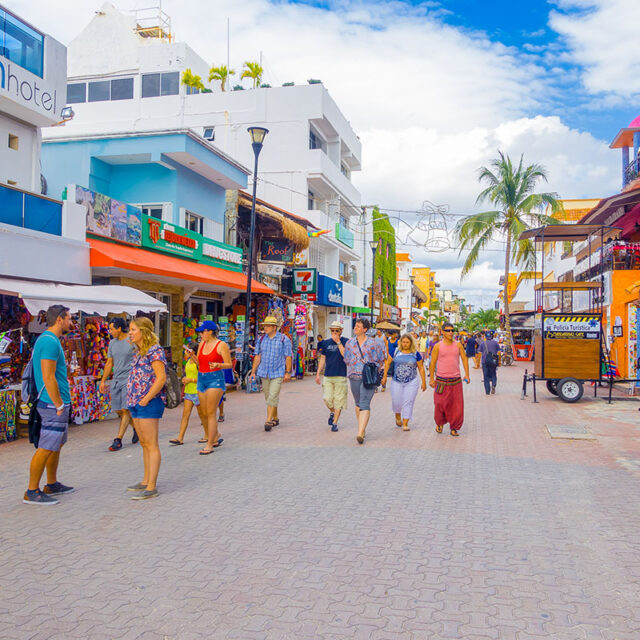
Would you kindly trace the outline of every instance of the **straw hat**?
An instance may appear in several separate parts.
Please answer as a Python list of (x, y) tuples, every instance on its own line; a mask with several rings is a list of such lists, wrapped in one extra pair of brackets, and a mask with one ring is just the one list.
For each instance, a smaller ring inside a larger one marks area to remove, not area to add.
[(261, 324), (264, 325), (272, 325), (277, 327), (278, 325), (277, 319), (273, 316), (268, 316), (267, 315)]
[(343, 326), (339, 321), (335, 321), (330, 324), (329, 329), (336, 329), (343, 330)]

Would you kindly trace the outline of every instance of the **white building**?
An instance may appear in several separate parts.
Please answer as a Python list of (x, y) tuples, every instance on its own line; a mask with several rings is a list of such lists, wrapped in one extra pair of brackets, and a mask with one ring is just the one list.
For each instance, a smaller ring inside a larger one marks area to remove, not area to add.
[(412, 270), (412, 261), (409, 253), (396, 253), (396, 268), (397, 272), (396, 281), (397, 305), (401, 310), (401, 327), (405, 330), (411, 318), (412, 300), (412, 284), (411, 280)]
[(186, 44), (171, 41), (169, 19), (160, 11), (152, 25), (133, 15), (125, 15), (107, 2), (92, 20), (69, 45), (68, 100), (77, 115), (60, 131), (52, 128), (45, 133), (47, 138), (161, 131), (178, 126), (194, 130), (242, 164), (253, 168), (254, 157), (247, 128), (253, 124), (270, 129), (260, 156), (258, 197), (274, 205), (304, 217), (317, 226), (331, 232), (311, 241), (309, 265), (344, 283), (344, 306), (349, 307), (363, 306), (369, 268), (358, 268), (362, 254), (370, 261), (365, 224), (360, 227), (360, 194), (351, 181), (351, 173), (361, 169), (361, 144), (356, 134), (322, 84), (253, 89), (221, 92), (218, 82), (213, 84), (210, 92), (202, 93), (180, 84), (182, 73), (188, 68), (208, 85), (209, 65)]
[(89, 248), (84, 239), (83, 213), (72, 206), (63, 208), (62, 202), (45, 196), (46, 188), (40, 177), (41, 143), (40, 127), (55, 124), (61, 120), (61, 112), (65, 105), (66, 83), (66, 50), (63, 45), (0, 5), (0, 276), (72, 284), (90, 284)]

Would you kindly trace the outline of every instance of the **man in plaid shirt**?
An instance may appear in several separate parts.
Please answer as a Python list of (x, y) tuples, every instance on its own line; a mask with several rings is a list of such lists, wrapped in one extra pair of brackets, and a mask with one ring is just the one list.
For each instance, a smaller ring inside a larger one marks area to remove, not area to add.
[(262, 380), (263, 390), (267, 406), (267, 419), (264, 425), (265, 431), (269, 431), (279, 424), (278, 411), (278, 406), (281, 387), (283, 381), (290, 381), (292, 366), (292, 344), (290, 338), (278, 332), (278, 324), (276, 318), (268, 315), (263, 322), (264, 333), (258, 340), (256, 344), (255, 355), (250, 379), (254, 379), (258, 375)]

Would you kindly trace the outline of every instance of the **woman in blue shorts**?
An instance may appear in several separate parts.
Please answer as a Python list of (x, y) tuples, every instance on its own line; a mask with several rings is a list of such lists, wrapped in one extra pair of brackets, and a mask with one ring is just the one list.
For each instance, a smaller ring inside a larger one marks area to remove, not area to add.
[(207, 421), (208, 442), (200, 452), (201, 456), (213, 453), (214, 449), (222, 444), (223, 440), (218, 431), (217, 410), (226, 389), (224, 370), (232, 367), (231, 357), (228, 345), (217, 338), (218, 326), (214, 321), (205, 320), (195, 331), (202, 333), (202, 339), (198, 351), (198, 381), (197, 386), (200, 403)]
[(151, 320), (145, 317), (136, 317), (130, 324), (129, 337), (135, 349), (133, 361), (127, 384), (127, 403), (143, 451), (144, 473), (142, 482), (128, 488), (133, 491), (140, 491), (132, 499), (141, 500), (158, 496), (156, 485), (161, 459), (158, 438), (159, 420), (164, 412), (166, 401), (166, 359), (164, 351), (160, 345)]

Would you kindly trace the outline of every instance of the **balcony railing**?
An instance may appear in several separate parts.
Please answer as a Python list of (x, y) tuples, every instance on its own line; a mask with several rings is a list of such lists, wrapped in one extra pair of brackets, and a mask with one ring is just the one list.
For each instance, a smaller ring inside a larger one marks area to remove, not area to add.
[(640, 243), (632, 243), (620, 241), (606, 245), (603, 254), (600, 248), (593, 252), (591, 259), (587, 258), (579, 262), (574, 268), (573, 272), (577, 280), (589, 280), (599, 275), (601, 271), (604, 272), (624, 270), (640, 270)]
[(638, 177), (640, 169), (640, 160), (637, 159), (630, 162), (627, 166), (624, 171), (624, 184), (626, 185), (630, 183)]
[(62, 202), (9, 186), (0, 185), (0, 223), (11, 225), (60, 236), (62, 235)]

